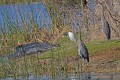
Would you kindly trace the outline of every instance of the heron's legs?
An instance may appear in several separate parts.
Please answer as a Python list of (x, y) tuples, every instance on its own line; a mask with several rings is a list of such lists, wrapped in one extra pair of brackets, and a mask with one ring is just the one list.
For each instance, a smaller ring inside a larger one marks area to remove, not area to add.
[(82, 56), (80, 59), (81, 63), (80, 61), (80, 65), (81, 69), (80, 67), (81, 75), (81, 80), (82, 78)]
[(78, 58), (78, 63), (77, 61), (78, 65), (78, 75), (77, 73), (78, 77), (78, 80), (81, 80), (82, 78), (82, 58), (80, 58), (82, 57)]

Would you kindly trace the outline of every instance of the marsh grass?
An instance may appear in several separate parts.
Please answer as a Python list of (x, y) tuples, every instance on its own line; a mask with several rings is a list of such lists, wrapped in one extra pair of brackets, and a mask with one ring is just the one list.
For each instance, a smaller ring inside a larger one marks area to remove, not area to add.
[[(63, 36), (63, 37), (58, 40), (59, 39), (56, 39), (57, 43), (61, 44), (59, 45), (61, 46), (50, 51), (46, 52), (42, 54), (34, 54), (27, 56), (25, 55), (24, 57), (3, 62), (0, 62), (0, 76), (1, 78), (5, 78), (11, 76), (15, 79), (16, 79), (20, 76), (23, 76), (24, 79), (27, 79), (29, 75), (33, 74), (35, 79), (36, 77), (37, 79), (38, 75), (48, 75), (46, 76), (52, 75), (53, 79), (56, 76), (60, 77), (62, 76), (66, 76), (66, 79), (69, 73), (74, 73), (79, 71), (79, 66), (78, 64), (79, 60), (74, 60), (77, 56), (77, 50), (76, 45), (69, 40), (68, 36)], [(34, 27), (32, 32), (30, 33), (26, 31), (28, 31), (27, 25), (24, 31), (20, 32), (22, 31), (11, 29), (16, 32), (12, 32), (10, 33), (4, 32), (4, 29), (2, 34), (0, 34), (1, 38), (1, 42), (0, 43), (1, 47), (1, 51), (0, 52), (1, 56), (4, 55), (14, 52), (14, 48), (18, 45), (29, 43), (35, 41), (43, 41), (52, 40), (49, 42), (53, 42), (54, 40), (49, 38), (47, 40), (47, 35), (49, 35), (49, 33), (47, 29), (43, 28), (45, 29), (40, 29), (40, 31), (36, 25), (32, 25), (36, 27)], [(96, 53), (110, 48), (116, 47), (120, 47), (120, 42), (117, 40), (113, 40), (105, 42), (101, 41), (97, 41), (85, 42), (90, 54)], [(54, 27), (52, 31), (50, 34), (54, 39), (59, 35), (59, 37), (66, 31), (67, 31), (66, 29), (60, 30), (62, 31), (57, 31), (55, 27), (55, 30)], [(85, 36), (83, 34), (82, 37), (84, 37)], [(65, 75), (61, 75), (61, 73), (63, 74)], [(55, 34), (57, 33), (58, 35)], [(28, 37), (30, 38), (25, 38)], [(62, 34), (60, 35), (58, 34)], [(86, 38), (82, 38), (84, 39)], [(56, 31), (58, 32), (55, 32)]]
[[(23, 27), (22, 31), (18, 23), (18, 27), (13, 25), (13, 23), (7, 14), (6, 12), (4, 15), (5, 16), (4, 20), (10, 23), (7, 24), (5, 25), (4, 26), (1, 31), (3, 31), (0, 34), (1, 39), (0, 40), (0, 55), (4, 57), (0, 58), (2, 59), (0, 63), (0, 76), (1, 78), (5, 78), (11, 76), (15, 79), (16, 79), (20, 76), (21, 76), (25, 79), (28, 79), (28, 76), (32, 74), (33, 74), (35, 78), (39, 75), (50, 75), (50, 74), (54, 77), (56, 75), (60, 76), (60, 67), (61, 62), (60, 58), (60, 54), (59, 47), (56, 51), (58, 52), (52, 51), (50, 51), (49, 54), (50, 55), (48, 59), (43, 57), (42, 58), (40, 54), (35, 54), (27, 56), (25, 54), (24, 57), (16, 59), (14, 59), (3, 61), (5, 55), (12, 54), (15, 52), (15, 47), (19, 45), (25, 44), (33, 42), (44, 42), (46, 41), (54, 43), (66, 32), (67, 32), (68, 28), (69, 27), (65, 27), (63, 28), (62, 26), (58, 28), (55, 23), (51, 26), (53, 26), (50, 30), (50, 32), (44, 25), (44, 28), (40, 28), (34, 20), (31, 20), (30, 23), (32, 26), (31, 32), (29, 32), (29, 24), (27, 24), (26, 20), (22, 17), (21, 12), (20, 15), (23, 23), (24, 29)], [(10, 25), (9, 28), (10, 29), (6, 28), (8, 25), (8, 24)], [(21, 11), (17, 11), (19, 12)], [(57, 74), (58, 72), (59, 74)], [(7, 29), (9, 30), (6, 30)], [(55, 57), (56, 56), (58, 57)]]
[[(37, 78), (38, 75), (45, 75), (47, 76), (52, 75), (53, 79), (56, 76), (60, 77), (63, 76), (67, 78), (69, 73), (76, 73), (78, 72), (80, 67), (79, 64), (79, 60), (73, 60), (77, 57), (78, 57), (76, 44), (71, 42), (68, 37), (68, 36), (63, 35), (70, 30), (70, 29), (69, 25), (65, 25), (64, 27), (60, 24), (62, 23), (58, 20), (60, 18), (53, 18), (53, 23), (51, 26), (50, 31), (45, 27), (47, 26), (43, 26), (43, 28), (40, 28), (34, 20), (32, 20), (31, 19), (30, 24), (32, 24), (32, 29), (30, 33), (29, 30), (30, 25), (28, 24), (27, 23), (23, 17), (21, 16), (23, 24), (24, 24), (24, 29), (21, 31), (19, 27), (13, 26), (13, 24), (11, 20), (8, 19), (10, 18), (4, 18), (7, 19), (11, 24), (11, 25), (9, 29), (11, 31), (7, 32), (5, 26), (2, 29), (2, 33), (0, 33), (0, 55), (4, 57), (4, 56), (15, 52), (15, 47), (19, 45), (25, 44), (33, 42), (43, 42), (47, 41), (53, 43), (59, 43), (60, 45), (61, 46), (47, 52), (45, 52), (41, 54), (37, 54), (35, 53), (31, 55), (24, 55), (24, 57), (20, 58), (3, 61), (3, 58), (1, 58), (0, 67), (0, 78), (5, 78), (11, 76), (15, 79), (16, 79), (20, 76), (27, 80), (27, 79), (31, 74), (35, 76), (33, 77)], [(90, 55), (107, 49), (116, 47), (120, 47), (120, 43), (119, 40), (111, 40), (106, 42), (98, 41), (85, 42), (86, 45), (89, 51)], [(82, 31), (82, 36), (83, 40), (85, 40), (85, 36)], [(12, 0), (13, 2), (14, 4), (14, 0)], [(4, 3), (8, 3), (10, 2), (6, 2)], [(60, 12), (57, 10), (56, 8), (57, 12)], [(24, 0), (27, 1), (29, 0)], [(60, 23), (56, 23), (59, 22), (60, 22)], [(53, 16), (52, 14), (51, 16)], [(76, 35), (77, 37), (77, 34)], [(62, 75), (63, 74), (65, 75)]]
[[(34, 54), (26, 56), (25, 56), (22, 58), (14, 59), (10, 60), (8, 64), (10, 66), (8, 67), (9, 66), (4, 66), (5, 69), (2, 68), (3, 66), (6, 62), (2, 63), (1, 69), (3, 69), (1, 72), (1, 77), (5, 76), (4, 77), (4, 78), (10, 75), (14, 77), (15, 78), (16, 78), (21, 75), (22, 77), (24, 73), (24, 77), (27, 78), (26, 76), (29, 76), (30, 74), (34, 74), (35, 77), (37, 77), (37, 75), (52, 75), (53, 77), (58, 76), (60, 77), (62, 72), (64, 74), (65, 74), (67, 78), (67, 74), (69, 74), (71, 72), (77, 72), (79, 70), (78, 65), (78, 60), (74, 61), (72, 61), (72, 59), (75, 60), (74, 59), (77, 55), (77, 49), (74, 43), (71, 43), (68, 37), (66, 37), (68, 36), (64, 37), (57, 41), (61, 44), (61, 46), (57, 48), (47, 52), (40, 54)], [(119, 47), (120, 45), (119, 41), (117, 40), (113, 40), (103, 43), (102, 41), (96, 42), (97, 41), (89, 42), (85, 42), (90, 54), (97, 53), (97, 52), (105, 50), (110, 48)], [(8, 71), (6, 69), (10, 70)], [(11, 73), (7, 73), (9, 72)], [(71, 56), (71, 59), (70, 58)]]

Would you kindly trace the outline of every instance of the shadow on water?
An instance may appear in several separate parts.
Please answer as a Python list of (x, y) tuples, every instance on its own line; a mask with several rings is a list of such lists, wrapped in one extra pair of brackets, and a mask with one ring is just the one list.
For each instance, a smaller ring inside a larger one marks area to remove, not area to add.
[[(64, 75), (66, 74), (61, 74), (61, 76), (59, 76), (51, 77), (53, 76), (43, 75), (44, 76), (40, 75), (35, 76), (31, 74), (32, 75), (28, 75), (30, 76), (26, 79), (29, 80), (82, 80), (80, 79), (85, 80), (120, 80), (120, 73), (86, 73), (80, 74), (82, 73), (79, 73), (75, 74), (68, 74)], [(20, 80), (24, 80), (26, 78), (21, 76), (20, 76), (16, 79)], [(15, 78), (9, 77), (7, 78), (1, 80), (12, 80)]]

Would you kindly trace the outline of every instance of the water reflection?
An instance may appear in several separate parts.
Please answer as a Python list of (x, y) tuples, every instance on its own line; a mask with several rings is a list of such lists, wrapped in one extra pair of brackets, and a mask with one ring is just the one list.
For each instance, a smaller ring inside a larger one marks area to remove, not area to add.
[(12, 26), (16, 27), (20, 26), (18, 27), (23, 27), (24, 25), (23, 21), (26, 21), (27, 26), (29, 23), (29, 26), (32, 26), (33, 25), (32, 21), (37, 23), (38, 25), (38, 26), (42, 27), (43, 26), (50, 26), (51, 22), (52, 24), (51, 19), (49, 15), (45, 6), (41, 3), (32, 3), (30, 4), (16, 4), (4, 5), (0, 5), (0, 28), (2, 27), (6, 27), (8, 28)]
[[(16, 79), (19, 80), (25, 80), (23, 79), (32, 80), (120, 80), (120, 73), (85, 73), (83, 74), (79, 73), (77, 74), (67, 74), (67, 76), (62, 74), (61, 76), (56, 76), (54, 77), (45, 75), (41, 76), (42, 75), (33, 76), (35, 75), (30, 75), (30, 76), (26, 78), (21, 76)], [(1, 80), (12, 80), (15, 78), (9, 77), (7, 78)]]

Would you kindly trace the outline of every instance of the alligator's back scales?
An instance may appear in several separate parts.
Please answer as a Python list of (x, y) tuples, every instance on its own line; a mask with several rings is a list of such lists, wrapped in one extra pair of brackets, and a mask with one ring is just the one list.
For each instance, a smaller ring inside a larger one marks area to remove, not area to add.
[(45, 52), (58, 46), (57, 44), (53, 44), (46, 42), (33, 42), (35, 43), (31, 43), (18, 46), (15, 48), (15, 53), (11, 54), (10, 54), (6, 57), (10, 58), (14, 58), (21, 57), (27, 55), (29, 55), (35, 53), (40, 53)]

